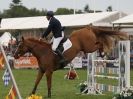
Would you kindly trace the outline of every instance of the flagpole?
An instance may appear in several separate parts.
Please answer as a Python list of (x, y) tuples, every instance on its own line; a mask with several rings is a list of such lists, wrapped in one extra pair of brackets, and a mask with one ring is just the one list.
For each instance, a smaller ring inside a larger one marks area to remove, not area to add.
[(22, 99), (22, 97), (21, 96), (18, 88), (14, 77), (11, 69), (8, 61), (4, 50), (2, 44), (0, 44), (0, 47), (5, 60), (7, 65), (6, 65), (11, 77), (12, 81), (17, 93), (18, 97), (18, 99)]
[(0, 16), (0, 26), (1, 24), (2, 18)]
[(90, 3), (92, 6), (93, 13), (96, 13), (95, 0), (90, 0)]
[(74, 11), (73, 14), (77, 13), (76, 12), (76, 3), (75, 5), (76, 1), (74, 0), (73, 3), (74, 7)]

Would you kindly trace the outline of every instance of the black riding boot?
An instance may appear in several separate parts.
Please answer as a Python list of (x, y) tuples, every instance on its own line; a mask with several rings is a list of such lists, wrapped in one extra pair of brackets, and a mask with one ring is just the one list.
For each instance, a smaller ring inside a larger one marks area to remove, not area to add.
[(59, 63), (64, 66), (67, 64), (67, 60), (65, 59), (63, 55), (59, 49), (55, 49), (57, 50), (55, 52), (59, 55), (60, 59)]

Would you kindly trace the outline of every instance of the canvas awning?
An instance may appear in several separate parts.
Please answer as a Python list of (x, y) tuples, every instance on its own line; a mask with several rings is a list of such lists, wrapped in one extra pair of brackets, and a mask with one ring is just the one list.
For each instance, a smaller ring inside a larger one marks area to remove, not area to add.
[[(113, 21), (118, 19), (119, 17), (119, 13), (121, 12), (115, 11), (113, 12), (108, 12), (92, 13), (79, 14), (63, 15), (56, 15), (55, 17), (60, 20), (62, 25), (65, 26), (70, 27), (79, 26), (83, 26), (91, 24), (101, 26), (112, 26), (112, 24), (111, 24)], [(0, 30), (2, 31), (3, 30), (14, 30), (18, 29), (22, 30), (27, 29), (34, 29), (43, 28), (47, 28), (48, 24), (48, 22), (45, 16), (38, 16), (36, 17), (29, 17), (13, 18), (8, 18), (2, 19), (1, 26)], [(120, 15), (124, 16), (127, 15), (123, 13)]]
[(129, 15), (124, 17), (117, 20), (111, 23), (115, 24), (126, 25), (133, 25), (133, 14), (131, 14)]

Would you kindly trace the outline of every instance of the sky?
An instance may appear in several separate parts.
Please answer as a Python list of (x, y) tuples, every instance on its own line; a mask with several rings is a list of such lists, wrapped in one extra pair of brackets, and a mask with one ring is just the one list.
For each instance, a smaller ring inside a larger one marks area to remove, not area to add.
[[(39, 10), (45, 9), (50, 10), (56, 11), (58, 7), (59, 8), (78, 9), (83, 10), (86, 4), (88, 4), (90, 8), (90, 9), (95, 10), (99, 10), (106, 11), (106, 10), (108, 6), (112, 6), (113, 10), (116, 11), (116, 10), (118, 11), (122, 11), (126, 13), (133, 13), (133, 0), (21, 0), (22, 4), (28, 8), (35, 8)], [(13, 1), (11, 0), (0, 0), (0, 11), (3, 11), (4, 9), (8, 9), (10, 4)]]

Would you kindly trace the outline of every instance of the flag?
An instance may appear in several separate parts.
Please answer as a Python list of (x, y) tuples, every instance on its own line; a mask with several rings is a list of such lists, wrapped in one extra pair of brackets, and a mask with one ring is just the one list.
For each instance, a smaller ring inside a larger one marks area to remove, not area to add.
[(9, 84), (10, 78), (11, 80), (10, 74), (7, 69), (6, 69), (2, 78), (4, 82), (5, 87), (6, 86)]
[(14, 86), (12, 86), (7, 96), (6, 95), (6, 99), (17, 99), (16, 96), (17, 95), (16, 90)]

